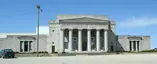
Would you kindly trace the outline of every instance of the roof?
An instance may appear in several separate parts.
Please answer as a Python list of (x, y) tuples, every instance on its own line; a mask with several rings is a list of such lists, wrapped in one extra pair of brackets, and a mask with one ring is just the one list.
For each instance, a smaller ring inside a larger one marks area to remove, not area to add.
[(104, 20), (108, 20), (108, 17), (104, 15), (82, 15), (78, 14), (80, 15), (76, 14), (64, 14), (60, 15), (57, 15), (57, 19), (66, 19), (79, 18), (85, 17), (90, 18), (100, 19)]
[[(8, 36), (13, 36), (15, 35), (18, 36), (16, 35), (21, 36), (28, 35), (26, 36), (31, 35), (38, 35), (35, 33), (0, 33), (0, 38), (6, 38)], [(49, 35), (47, 34), (39, 34), (42, 35)]]

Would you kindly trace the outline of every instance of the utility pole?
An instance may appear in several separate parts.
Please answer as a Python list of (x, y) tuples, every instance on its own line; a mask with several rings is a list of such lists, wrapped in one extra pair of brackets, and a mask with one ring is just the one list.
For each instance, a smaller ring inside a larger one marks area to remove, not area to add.
[(40, 19), (40, 11), (42, 11), (39, 4), (38, 6), (37, 4), (38, 12), (38, 16), (37, 29), (37, 57), (39, 57), (39, 31)]

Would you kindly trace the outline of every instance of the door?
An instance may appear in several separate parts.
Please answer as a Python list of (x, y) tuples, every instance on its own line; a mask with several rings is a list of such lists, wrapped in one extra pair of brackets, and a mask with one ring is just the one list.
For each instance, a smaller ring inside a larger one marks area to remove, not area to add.
[(82, 45), (82, 51), (87, 51), (87, 42), (83, 42)]
[(52, 46), (52, 53), (56, 52), (55, 51), (55, 46)]
[(114, 49), (113, 45), (111, 45), (111, 46), (111, 50), (113, 53)]

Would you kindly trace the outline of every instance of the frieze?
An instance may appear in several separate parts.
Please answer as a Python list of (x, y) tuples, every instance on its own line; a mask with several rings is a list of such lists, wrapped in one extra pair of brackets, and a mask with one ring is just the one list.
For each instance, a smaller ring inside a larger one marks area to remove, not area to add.
[(138, 39), (142, 40), (142, 37), (136, 36), (129, 36), (128, 39)]
[(61, 26), (60, 24), (60, 28), (65, 29), (69, 29), (67, 28), (72, 29), (108, 29), (108, 26), (102, 25), (87, 25), (83, 24), (85, 25), (78, 24), (70, 25), (66, 24), (62, 24)]
[(36, 38), (32, 36), (20, 36), (16, 38), (21, 39), (31, 39), (36, 40)]

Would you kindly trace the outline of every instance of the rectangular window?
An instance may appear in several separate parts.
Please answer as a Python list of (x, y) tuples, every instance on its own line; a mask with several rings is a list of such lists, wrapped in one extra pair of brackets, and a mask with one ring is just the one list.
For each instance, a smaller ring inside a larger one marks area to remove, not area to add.
[(136, 49), (136, 41), (133, 41), (133, 45), (134, 44), (133, 46), (135, 52)]
[(132, 41), (129, 41), (130, 52), (132, 49)]
[(139, 52), (139, 41), (137, 41), (137, 49)]
[(24, 41), (24, 52), (28, 52), (28, 41)]
[(51, 43), (54, 44), (54, 42)]

